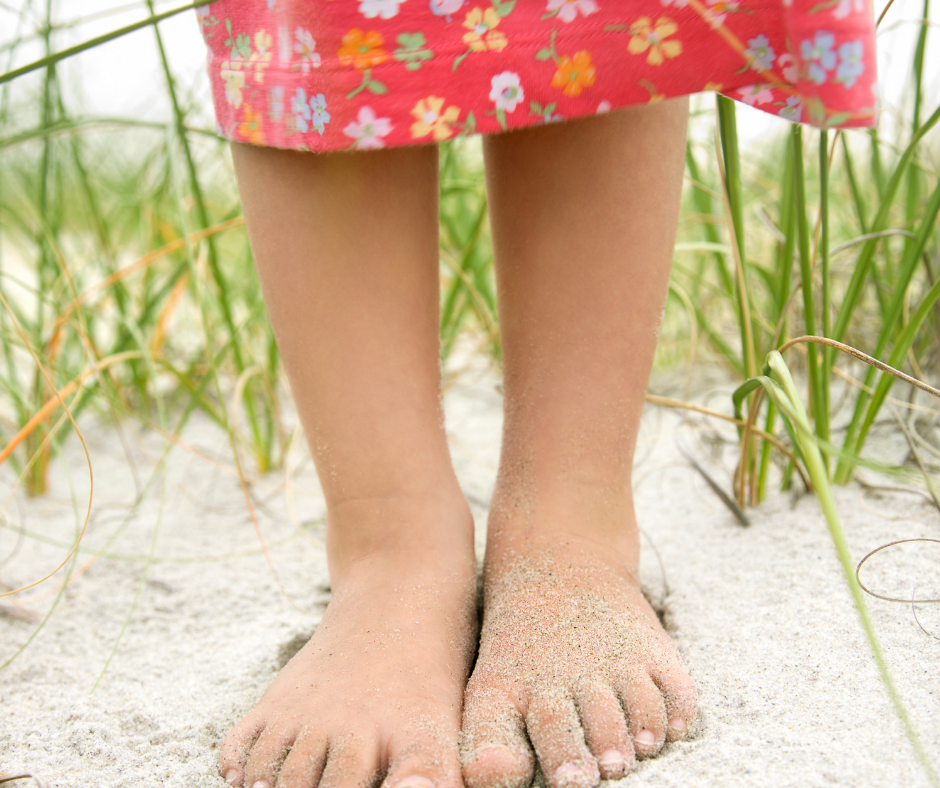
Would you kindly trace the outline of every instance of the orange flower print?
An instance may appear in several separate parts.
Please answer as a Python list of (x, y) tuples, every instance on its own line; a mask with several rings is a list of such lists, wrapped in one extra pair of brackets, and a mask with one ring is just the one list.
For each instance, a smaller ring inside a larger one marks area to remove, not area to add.
[(341, 62), (346, 65), (352, 64), (356, 69), (364, 70), (380, 64), (386, 60), (388, 56), (386, 50), (382, 48), (384, 40), (381, 34), (376, 31), (369, 31), (365, 33), (359, 29), (351, 29), (342, 37), (342, 46), (337, 53)]
[(595, 81), (596, 71), (592, 63), (590, 53), (586, 51), (580, 51), (571, 56), (563, 56), (557, 62), (557, 69), (551, 81), (552, 87), (561, 89), (565, 96), (576, 96), (580, 95), (584, 87), (591, 87)]
[(459, 117), (460, 111), (457, 106), (449, 106), (442, 112), (445, 99), (434, 95), (418, 101), (410, 113), (416, 118), (416, 122), (411, 125), (411, 134), (414, 139), (430, 135), (434, 141), (440, 141), (450, 138), (454, 133), (449, 124), (455, 123)]
[(504, 33), (495, 29), (499, 25), (500, 18), (493, 8), (482, 9), (475, 7), (466, 14), (463, 26), (470, 31), (463, 36), (463, 40), (472, 52), (480, 52), (488, 50), (502, 50), (507, 46), (508, 40)]
[(265, 141), (263, 130), (263, 122), (261, 113), (254, 111), (248, 104), (244, 104), (243, 112), (244, 120), (238, 125), (238, 133), (242, 139), (246, 140), (252, 144), (263, 145)]
[(677, 57), (682, 51), (682, 42), (675, 40), (669, 41), (665, 40), (677, 32), (678, 27), (672, 19), (665, 17), (659, 17), (654, 26), (648, 17), (642, 17), (633, 23), (629, 31), (632, 37), (628, 46), (628, 51), (632, 54), (641, 54), (649, 50), (646, 60), (649, 65), (657, 66), (662, 64), (665, 60)]

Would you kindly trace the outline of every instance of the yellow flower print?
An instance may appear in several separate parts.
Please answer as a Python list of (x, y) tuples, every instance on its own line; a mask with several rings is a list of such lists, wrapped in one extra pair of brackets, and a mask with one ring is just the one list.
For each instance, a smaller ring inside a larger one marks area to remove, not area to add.
[(450, 106), (442, 112), (445, 99), (434, 95), (418, 101), (410, 113), (416, 118), (416, 122), (411, 125), (411, 136), (416, 139), (431, 134), (433, 141), (441, 141), (453, 136), (453, 129), (448, 125), (456, 122), (460, 114), (459, 108), (455, 106)]
[(472, 52), (480, 52), (488, 50), (502, 50), (507, 46), (508, 40), (504, 33), (495, 29), (498, 25), (500, 17), (492, 7), (485, 10), (475, 7), (466, 14), (463, 26), (470, 31), (463, 36), (463, 40)]
[(273, 37), (263, 29), (256, 32), (253, 39), (254, 49), (248, 60), (248, 68), (254, 70), (254, 78), (256, 83), (263, 83), (264, 77), (263, 71), (269, 66), (272, 59), (272, 54)]
[(253, 144), (264, 145), (265, 141), (263, 130), (263, 120), (260, 112), (255, 112), (247, 103), (244, 105), (243, 114), (244, 119), (238, 126), (238, 134), (244, 139)]
[(241, 70), (244, 62), (237, 60), (227, 60), (222, 62), (220, 69), (220, 76), (225, 84), (225, 93), (228, 103), (237, 108), (243, 103), (242, 91), (245, 86), (245, 73)]
[(561, 89), (565, 96), (575, 96), (580, 95), (584, 87), (591, 87), (595, 81), (596, 71), (592, 63), (590, 53), (586, 51), (580, 51), (571, 56), (564, 56), (557, 60), (557, 69), (551, 81), (552, 87)]
[(642, 17), (634, 22), (629, 31), (632, 37), (628, 46), (628, 51), (632, 54), (640, 54), (649, 50), (646, 60), (649, 65), (657, 66), (661, 64), (667, 59), (676, 58), (682, 51), (682, 42), (675, 40), (669, 41), (665, 40), (677, 32), (678, 27), (672, 19), (665, 17), (659, 17), (654, 26), (648, 17)]
[(386, 60), (388, 56), (386, 50), (382, 48), (385, 39), (376, 31), (369, 31), (365, 33), (359, 29), (351, 29), (342, 37), (342, 45), (337, 54), (341, 62), (346, 65), (352, 64), (356, 69), (364, 70), (380, 64)]

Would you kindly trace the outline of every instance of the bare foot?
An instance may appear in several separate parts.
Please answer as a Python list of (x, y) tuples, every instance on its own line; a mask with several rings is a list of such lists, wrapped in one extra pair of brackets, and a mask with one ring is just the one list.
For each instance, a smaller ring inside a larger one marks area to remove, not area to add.
[(640, 759), (657, 754), (665, 742), (685, 736), (694, 716), (696, 692), (692, 681), (682, 668), (675, 646), (640, 591), (629, 552), (557, 532), (550, 537), (523, 538), (488, 546), (483, 627), (479, 656), (466, 693), (461, 747), (466, 784), (471, 788), (520, 788), (531, 781), (535, 764), (530, 742), (551, 788), (589, 788), (603, 779), (619, 779)]
[(405, 554), (385, 550), (364, 557), (333, 579), (333, 597), (314, 636), (279, 674), (256, 707), (232, 730), (221, 748), (220, 772), (230, 784), (252, 788), (360, 788), (382, 784), (390, 788), (462, 788), (457, 746), (463, 693), (476, 636), (475, 579), (471, 555), (422, 554), (415, 550)]

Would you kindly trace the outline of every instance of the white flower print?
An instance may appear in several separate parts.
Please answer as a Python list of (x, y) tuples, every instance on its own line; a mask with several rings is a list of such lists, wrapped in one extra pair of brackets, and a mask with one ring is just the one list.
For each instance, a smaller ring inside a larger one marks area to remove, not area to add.
[(316, 42), (309, 31), (303, 28), (298, 27), (295, 32), (295, 37), (294, 50), (299, 56), (300, 68), (303, 73), (308, 73), (311, 67), (318, 68), (321, 64), (321, 55), (315, 51), (316, 46)]
[(752, 106), (764, 104), (773, 101), (774, 95), (769, 85), (765, 84), (756, 84), (742, 88), (737, 91), (738, 98), (746, 104)]
[(840, 61), (836, 74), (836, 81), (843, 83), (846, 88), (853, 87), (857, 79), (866, 70), (862, 61), (864, 54), (864, 45), (862, 40), (843, 43), (838, 50)]
[(597, 3), (593, 0), (548, 0), (547, 8), (547, 12), (552, 13), (556, 12), (559, 19), (567, 24), (571, 22), (579, 15), (587, 16), (599, 10)]
[(664, 7), (673, 6), (680, 8), (688, 6), (688, 0), (659, 0)]
[(597, 111), (596, 109), (597, 114), (603, 114), (611, 111), (612, 107), (611, 101), (606, 100), (602, 100), (598, 106)]
[(798, 79), (798, 71), (797, 62), (795, 56), (789, 53), (785, 53), (780, 55), (777, 61), (777, 65), (781, 70), (784, 78), (787, 82), (795, 84)]
[(464, 4), (465, 0), (430, 0), (430, 9), (433, 14), (446, 17), (446, 21), (450, 21), (451, 16), (457, 12)]
[(769, 40), (766, 35), (761, 34), (753, 38), (748, 40), (748, 47), (745, 51), (745, 55), (749, 60), (750, 68), (754, 70), (761, 70), (765, 71), (772, 68), (776, 55), (775, 51), (769, 44)]
[(369, 149), (377, 149), (385, 147), (384, 138), (392, 131), (393, 127), (389, 118), (378, 118), (372, 107), (364, 106), (359, 109), (356, 121), (350, 123), (343, 129), (343, 133), (355, 141), (353, 147), (364, 150)]
[(777, 115), (793, 122), (799, 122), (801, 118), (803, 106), (799, 97), (793, 96), (787, 99), (786, 106), (781, 109)]
[(491, 90), (489, 94), (489, 99), (495, 103), (497, 110), (502, 110), (506, 112), (513, 112), (520, 102), (524, 100), (524, 94), (519, 75), (514, 72), (506, 71), (494, 76), (491, 81)]
[(825, 83), (827, 78), (827, 72), (833, 70), (836, 65), (836, 53), (832, 50), (835, 42), (835, 37), (833, 33), (826, 31), (817, 31), (814, 40), (802, 40), (801, 45), (801, 53), (803, 61), (806, 65), (808, 78), (818, 85)]
[(851, 12), (860, 13), (864, 13), (867, 11), (866, 0), (841, 0), (833, 11), (833, 16), (838, 19), (845, 19)]
[(399, 13), (399, 6), (407, 0), (360, 0), (359, 7), (359, 11), (367, 18), (381, 17), (383, 19), (391, 19)]

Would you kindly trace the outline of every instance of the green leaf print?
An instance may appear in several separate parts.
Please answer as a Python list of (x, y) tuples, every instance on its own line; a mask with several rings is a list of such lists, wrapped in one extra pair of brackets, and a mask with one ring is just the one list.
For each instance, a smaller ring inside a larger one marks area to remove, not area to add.
[(517, 0), (491, 0), (491, 4), (499, 17), (506, 17), (513, 11), (516, 1)]
[(433, 58), (433, 52), (425, 48), (427, 42), (423, 33), (418, 32), (414, 33), (401, 33), (396, 39), (400, 47), (393, 52), (394, 59), (405, 63), (406, 70), (417, 70), (421, 68), (422, 62)]

